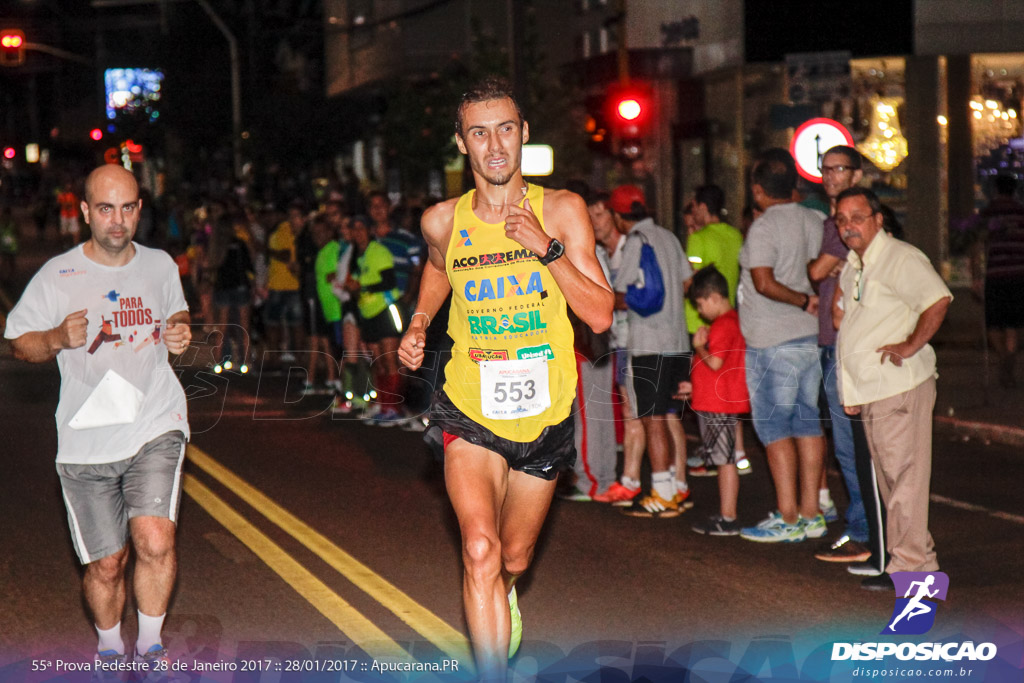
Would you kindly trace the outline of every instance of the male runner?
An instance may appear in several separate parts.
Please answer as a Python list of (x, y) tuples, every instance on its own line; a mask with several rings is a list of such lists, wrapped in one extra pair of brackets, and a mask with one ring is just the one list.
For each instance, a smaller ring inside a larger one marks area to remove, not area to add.
[(453, 295), (448, 331), (454, 343), (443, 389), (435, 394), (430, 421), (444, 430), (446, 486), (460, 525), (464, 566), (463, 599), (479, 674), (482, 679), (504, 680), (507, 659), (518, 647), (522, 629), (513, 583), (527, 568), (553, 495), (557, 471), (572, 466), (575, 454), (571, 409), (577, 377), (567, 305), (597, 333), (611, 325), (613, 296), (596, 258), (594, 238), (584, 201), (576, 194), (526, 184), (520, 169), (522, 146), (530, 135), (508, 83), (491, 77), (463, 94), (456, 116), (456, 141), (461, 152), (468, 156), (476, 187), (465, 195), (430, 207), (423, 216), (422, 226), (429, 253), (422, 276), (419, 299), (398, 353), (404, 365), (415, 370), (422, 363), (427, 325), (450, 291)]
[(6, 330), (18, 359), (42, 363), (56, 358), (62, 378), (56, 417), (58, 428), (57, 466), (76, 553), (85, 568), (82, 589), (99, 637), (96, 660), (113, 672), (126, 664), (126, 648), (121, 636), (121, 620), (126, 598), (125, 572), (130, 534), (136, 557), (133, 581), (139, 622), (135, 654), (138, 669), (164, 681), (169, 661), (160, 634), (176, 575), (175, 534), (185, 442), (189, 434), (185, 394), (168, 361), (168, 353), (181, 354), (191, 339), (189, 316), (176, 264), (166, 253), (133, 243), (141, 202), (135, 177), (119, 165), (100, 166), (88, 176), (81, 208), (91, 232), (90, 240), (48, 261), (31, 281), (9, 318)]

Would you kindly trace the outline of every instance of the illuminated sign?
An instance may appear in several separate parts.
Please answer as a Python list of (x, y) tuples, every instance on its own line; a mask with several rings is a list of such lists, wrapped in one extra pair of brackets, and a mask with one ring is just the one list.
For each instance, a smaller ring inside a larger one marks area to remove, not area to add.
[(553, 171), (553, 150), (551, 146), (539, 144), (534, 145), (528, 144), (523, 146), (522, 151), (521, 171), (524, 176), (545, 176), (550, 175)]
[(854, 146), (853, 136), (841, 123), (827, 118), (814, 118), (804, 123), (796, 130), (790, 146), (790, 151), (795, 161), (798, 172), (807, 180), (817, 183), (822, 183), (821, 162), (823, 155), (831, 148), (838, 145)]

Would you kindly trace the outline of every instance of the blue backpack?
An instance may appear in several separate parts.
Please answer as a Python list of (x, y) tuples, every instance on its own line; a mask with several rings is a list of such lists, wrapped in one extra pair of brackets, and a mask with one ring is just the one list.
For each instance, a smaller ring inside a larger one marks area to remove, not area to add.
[(639, 265), (641, 274), (640, 284), (629, 285), (624, 299), (629, 309), (643, 317), (648, 317), (660, 311), (664, 305), (665, 291), (664, 280), (653, 248), (642, 234), (637, 233), (643, 242), (641, 248)]

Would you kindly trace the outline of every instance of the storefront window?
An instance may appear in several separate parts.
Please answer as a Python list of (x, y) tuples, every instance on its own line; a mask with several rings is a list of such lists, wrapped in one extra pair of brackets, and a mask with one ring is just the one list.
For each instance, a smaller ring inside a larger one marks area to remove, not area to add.
[[(1022, 137), (1021, 109), (1024, 92), (1024, 53), (976, 54), (971, 59), (972, 79), (972, 96), (969, 105), (971, 109), (972, 145), (977, 171), (975, 198), (977, 209), (983, 207), (991, 197), (994, 177), (1001, 174), (1014, 176), (1019, 181), (1024, 179), (1024, 141)], [(1018, 198), (1024, 196), (1018, 187)]]

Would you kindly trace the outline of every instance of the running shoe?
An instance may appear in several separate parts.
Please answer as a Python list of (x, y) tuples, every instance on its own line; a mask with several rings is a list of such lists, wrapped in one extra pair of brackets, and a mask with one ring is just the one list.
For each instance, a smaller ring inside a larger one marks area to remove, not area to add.
[(694, 507), (694, 502), (690, 500), (691, 494), (691, 488), (681, 492), (677, 487), (674, 501), (681, 509), (690, 509)]
[(864, 561), (851, 564), (846, 567), (848, 573), (860, 576), (879, 576), (883, 571), (869, 561)]
[(520, 646), (522, 638), (522, 622), (521, 613), (518, 607), (517, 593), (514, 585), (508, 596), (510, 611), (510, 638), (508, 655), (508, 659), (512, 659), (518, 650)]
[(766, 543), (789, 542), (801, 542), (807, 537), (800, 519), (790, 525), (783, 520), (781, 513), (774, 511), (767, 518), (753, 527), (741, 528), (740, 537), (750, 541)]
[(349, 416), (354, 410), (353, 402), (347, 399), (343, 399), (340, 397), (336, 397), (332, 404), (332, 416)]
[(574, 485), (573, 487), (557, 494), (559, 499), (575, 502), (590, 502), (595, 499), (582, 490), (577, 486)]
[(384, 427), (392, 427), (403, 423), (407, 418), (397, 411), (391, 410), (382, 410), (372, 419), (372, 423), (377, 426)]
[(653, 490), (649, 495), (636, 500), (628, 507), (622, 509), (622, 513), (628, 516), (661, 519), (673, 518), (679, 516), (685, 510), (678, 502), (678, 495), (673, 496), (672, 500), (665, 500)]
[(851, 539), (848, 535), (844, 535), (815, 553), (815, 558), (827, 562), (848, 562), (853, 563), (864, 562), (870, 558), (871, 553), (864, 544)]
[(700, 534), (714, 536), (735, 536), (740, 534), (740, 526), (737, 520), (725, 520), (721, 515), (712, 515), (705, 520), (695, 523), (692, 527), (693, 531)]
[(106, 650), (95, 653), (92, 674), (90, 679), (91, 683), (108, 683), (125, 681), (128, 677), (126, 673), (127, 655), (113, 650)]
[(824, 517), (825, 522), (832, 523), (839, 520), (839, 516), (837, 508), (833, 502), (829, 506), (821, 508), (821, 512)]
[(744, 453), (737, 453), (736, 462), (737, 470), (740, 475), (745, 475), (752, 472), (751, 462)]
[(802, 524), (807, 538), (820, 538), (826, 535), (827, 531), (825, 516), (819, 513), (814, 518), (808, 519), (801, 517), (798, 523)]
[(614, 506), (623, 507), (631, 505), (632, 501), (639, 496), (641, 492), (640, 488), (628, 488), (616, 480), (604, 493), (599, 493), (593, 496), (592, 500), (596, 502), (609, 503)]
[(141, 654), (137, 652), (135, 656), (135, 664), (139, 683), (169, 683), (184, 680), (178, 673), (172, 670), (172, 661), (163, 645), (158, 643), (151, 646), (147, 652)]
[(690, 450), (692, 454), (687, 457), (687, 467), (698, 467), (705, 464), (704, 460), (702, 447), (698, 446)]
[(713, 477), (718, 476), (718, 470), (714, 467), (709, 467), (703, 464), (695, 467), (688, 467), (687, 472), (689, 477)]

